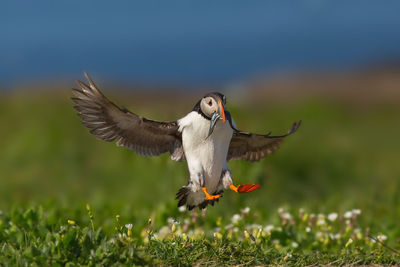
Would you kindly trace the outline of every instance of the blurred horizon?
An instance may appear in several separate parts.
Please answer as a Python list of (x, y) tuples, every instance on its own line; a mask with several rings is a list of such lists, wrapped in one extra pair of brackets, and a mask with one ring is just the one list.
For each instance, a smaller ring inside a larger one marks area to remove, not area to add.
[(150, 1), (142, 2), (122, 1), (117, 4), (104, 1), (70, 1), (66, 2), (36, 1), (3, 2), (0, 15), (2, 39), (0, 43), (0, 90), (16, 90), (23, 85), (60, 81), (72, 82), (83, 77), (82, 72), (86, 71), (93, 76), (102, 78), (99, 82), (130, 84), (172, 85), (176, 84), (189, 85), (189, 90), (196, 90), (203, 85), (233, 87), (237, 84), (268, 76), (272, 77), (289, 74), (313, 73), (317, 71), (334, 72), (351, 72), (376, 66), (399, 65), (400, 59), (400, 15), (400, 1), (372, 1), (330, 2), (310, 0), (290, 3), (257, 1), (247, 2), (236, 1), (200, 2), (170, 1), (166, 3)]

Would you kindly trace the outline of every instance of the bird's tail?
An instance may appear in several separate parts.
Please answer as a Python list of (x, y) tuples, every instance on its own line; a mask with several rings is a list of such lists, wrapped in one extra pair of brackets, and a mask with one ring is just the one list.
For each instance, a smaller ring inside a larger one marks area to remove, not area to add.
[[(189, 187), (188, 186), (184, 186), (177, 192), (176, 197), (177, 201), (178, 199), (178, 207), (180, 207), (186, 204), (187, 203), (187, 199), (190, 193), (191, 192)], [(194, 209), (192, 208), (194, 207), (190, 208), (188, 206), (189, 210)]]
[[(212, 200), (204, 200), (204, 194), (202, 191), (196, 192), (192, 191), (190, 186), (184, 186), (177, 192), (176, 197), (177, 201), (178, 199), (178, 207), (180, 207), (186, 205), (189, 211), (196, 207), (199, 207), (199, 209), (203, 209), (207, 207), (209, 204), (213, 206), (214, 206), (215, 202), (219, 202), (219, 198)], [(215, 192), (212, 194), (220, 194), (224, 191), (220, 191), (219, 192)]]

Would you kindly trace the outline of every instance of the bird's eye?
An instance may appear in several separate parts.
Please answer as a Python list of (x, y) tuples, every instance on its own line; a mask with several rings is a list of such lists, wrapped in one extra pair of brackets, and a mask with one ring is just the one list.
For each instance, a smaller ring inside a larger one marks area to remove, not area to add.
[(209, 100), (208, 105), (211, 106), (212, 106), (212, 100)]

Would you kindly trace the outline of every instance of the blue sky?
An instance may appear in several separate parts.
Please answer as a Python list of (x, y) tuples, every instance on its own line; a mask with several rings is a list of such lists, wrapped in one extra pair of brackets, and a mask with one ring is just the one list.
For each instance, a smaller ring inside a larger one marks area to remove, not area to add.
[(60, 78), (81, 78), (83, 70), (111, 81), (156, 83), (224, 84), (287, 71), (300, 72), (316, 69), (353, 69), (377, 62), (400, 60), (400, 1), (329, 1), (319, 0), (297, 1), (106, 1), (3, 1), (0, 5), (0, 84), (13, 87), (22, 82), (53, 80)]

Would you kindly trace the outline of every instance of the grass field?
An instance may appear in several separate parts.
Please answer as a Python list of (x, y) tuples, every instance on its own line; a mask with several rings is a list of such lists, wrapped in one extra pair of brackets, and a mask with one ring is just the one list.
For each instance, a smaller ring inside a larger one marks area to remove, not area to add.
[[(400, 264), (400, 255), (382, 246), (381, 241), (395, 250), (400, 251), (400, 142), (399, 105), (384, 105), (360, 106), (318, 99), (311, 99), (298, 103), (274, 104), (272, 100), (266, 100), (266, 107), (228, 106), (240, 129), (263, 133), (271, 130), (273, 134), (285, 133), (294, 121), (302, 119), (303, 123), (298, 132), (286, 140), (278, 152), (259, 163), (236, 161), (229, 163), (236, 183), (258, 183), (262, 187), (258, 190), (241, 196), (227, 191), (220, 202), (205, 212), (183, 212), (176, 209), (175, 192), (188, 181), (186, 164), (170, 161), (168, 154), (155, 158), (143, 158), (128, 150), (95, 139), (79, 122), (66, 93), (61, 95), (41, 95), (31, 92), (0, 96), (0, 262), (5, 265), (23, 265), (33, 263), (38, 265), (93, 264), (109, 265), (113, 263), (163, 265), (313, 265), (327, 264), (338, 265), (384, 264), (391, 265)], [(167, 112), (146, 103), (129, 108), (145, 116), (160, 120), (171, 120), (183, 115), (183, 110), (191, 108), (191, 104)], [(122, 103), (129, 104), (129, 98)], [(374, 241), (369, 235), (379, 239)]]

